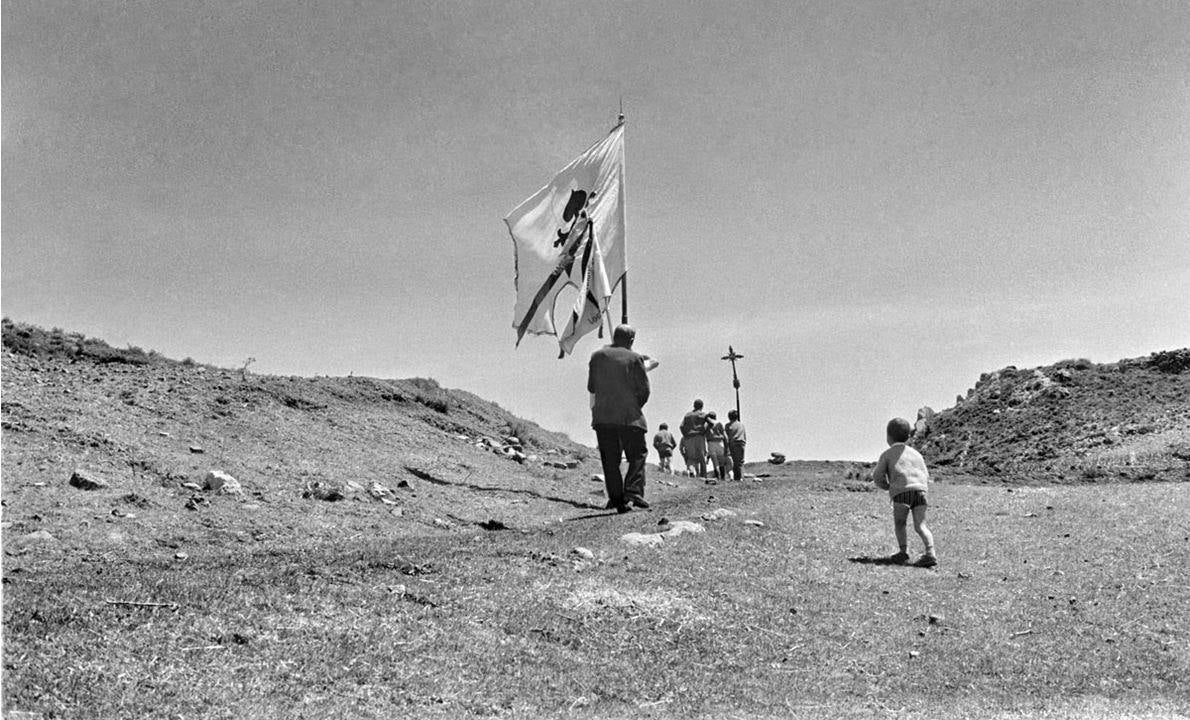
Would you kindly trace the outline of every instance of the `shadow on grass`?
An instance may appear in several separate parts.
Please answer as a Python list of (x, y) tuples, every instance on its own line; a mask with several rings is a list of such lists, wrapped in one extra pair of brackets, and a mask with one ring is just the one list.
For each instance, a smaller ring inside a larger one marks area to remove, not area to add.
[(849, 557), (848, 561), (853, 563), (871, 565), (879, 565), (905, 567), (913, 567), (913, 565), (904, 561), (898, 561), (890, 556), (857, 556), (853, 557)]
[(621, 514), (614, 510), (600, 512), (587, 514), (563, 519), (568, 522), (598, 518), (614, 517)]

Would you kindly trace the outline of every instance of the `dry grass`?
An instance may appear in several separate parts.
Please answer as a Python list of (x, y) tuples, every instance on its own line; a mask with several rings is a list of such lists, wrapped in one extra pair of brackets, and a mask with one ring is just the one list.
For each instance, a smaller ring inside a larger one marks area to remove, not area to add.
[[(934, 488), (931, 519), (943, 561), (938, 571), (848, 563), (847, 556), (887, 552), (892, 540), (881, 494), (823, 490), (785, 481), (706, 488), (685, 480), (657, 512), (569, 520), (536, 532), (385, 539), (382, 533), (327, 545), (295, 519), (294, 533), (272, 544), (214, 543), (178, 561), (170, 548), (82, 559), (37, 549), (6, 563), (4, 705), (56, 717), (359, 717), (1122, 717), (1171, 717), (1190, 708), (1190, 634), (1184, 620), (1190, 609), (1190, 499), (1181, 485), (1006, 489), (944, 485)], [(709, 524), (706, 534), (682, 536), (660, 550), (628, 549), (617, 541), (621, 533), (654, 529), (659, 517), (692, 518), (719, 505), (735, 508), (740, 516)], [(177, 604), (177, 608), (108, 604), (107, 599)], [(583, 560), (570, 552), (578, 544), (595, 550), (596, 560)]]

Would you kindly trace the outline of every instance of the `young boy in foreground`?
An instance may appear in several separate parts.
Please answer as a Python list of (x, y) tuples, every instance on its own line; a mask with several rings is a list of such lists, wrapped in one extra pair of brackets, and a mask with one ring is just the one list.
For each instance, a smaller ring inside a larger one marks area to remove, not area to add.
[(908, 421), (902, 418), (895, 418), (887, 424), (886, 439), (890, 447), (882, 453), (872, 474), (873, 481), (878, 487), (888, 490), (893, 504), (894, 530), (900, 551), (888, 559), (895, 563), (902, 564), (908, 562), (906, 523), (908, 516), (912, 513), (914, 528), (925, 546), (925, 552), (914, 564), (920, 567), (934, 567), (937, 563), (932, 535), (925, 523), (927, 504), (926, 496), (929, 474), (924, 460), (919, 452), (905, 444), (911, 434), (911, 427)]

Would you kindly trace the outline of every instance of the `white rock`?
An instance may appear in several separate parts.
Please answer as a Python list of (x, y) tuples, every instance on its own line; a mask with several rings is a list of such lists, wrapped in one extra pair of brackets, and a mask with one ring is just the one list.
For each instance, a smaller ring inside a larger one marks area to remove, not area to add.
[(590, 550), (584, 547), (575, 547), (572, 551), (572, 553), (584, 559), (594, 559), (595, 557), (594, 553)]
[(635, 546), (652, 547), (661, 547), (664, 543), (664, 539), (660, 533), (649, 534), (637, 533), (636, 532), (626, 534), (621, 537), (621, 541), (629, 545)]
[(675, 521), (668, 524), (668, 529), (659, 534), (667, 538), (671, 538), (676, 537), (685, 533), (691, 533), (696, 534), (705, 532), (705, 527), (698, 523), (690, 521)]
[(242, 486), (236, 478), (222, 471), (216, 470), (210, 470), (204, 478), (203, 490), (213, 491), (222, 494), (242, 495), (244, 491)]
[(734, 511), (726, 508), (719, 508), (715, 510), (701, 515), (701, 519), (708, 521), (716, 521), (736, 516), (738, 514)]
[(765, 523), (761, 521), (753, 519), (747, 519), (743, 521), (743, 524), (759, 527), (765, 527)]
[(180, 484), (180, 487), (196, 492), (201, 491), (203, 488), (199, 484), (192, 482), (187, 481)]
[(56, 538), (46, 530), (42, 529), (20, 536), (17, 540), (19, 545), (49, 542), (55, 542)]
[(595, 482), (601, 483), (605, 483), (605, 475), (597, 473), (590, 476), (590, 481)]

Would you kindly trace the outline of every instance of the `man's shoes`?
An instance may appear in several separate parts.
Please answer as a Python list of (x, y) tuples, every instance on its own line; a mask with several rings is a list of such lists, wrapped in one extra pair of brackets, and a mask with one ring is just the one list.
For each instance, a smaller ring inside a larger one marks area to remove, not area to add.
[(627, 513), (632, 511), (632, 507), (629, 503), (625, 503), (615, 507), (617, 513), (622, 514)]
[(888, 557), (887, 560), (890, 564), (904, 564), (908, 562), (909, 558), (908, 554), (905, 552), (897, 552), (897, 553)]
[(646, 509), (650, 508), (650, 504), (642, 497), (633, 497), (628, 501), (631, 505), (641, 509)]
[(928, 568), (936, 566), (938, 562), (936, 558), (933, 554), (924, 554), (913, 564), (917, 567)]

